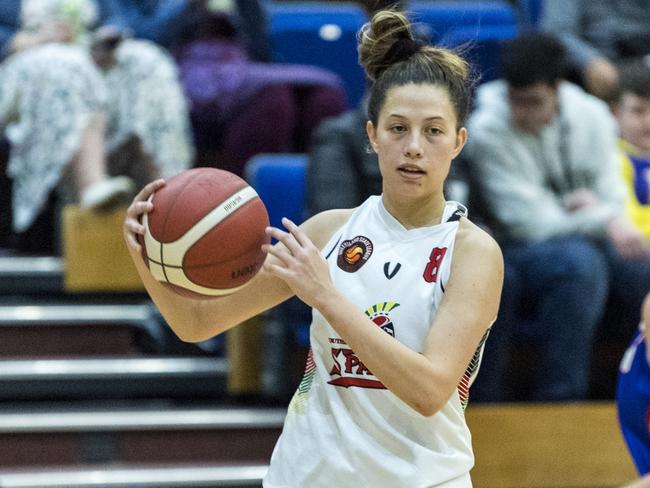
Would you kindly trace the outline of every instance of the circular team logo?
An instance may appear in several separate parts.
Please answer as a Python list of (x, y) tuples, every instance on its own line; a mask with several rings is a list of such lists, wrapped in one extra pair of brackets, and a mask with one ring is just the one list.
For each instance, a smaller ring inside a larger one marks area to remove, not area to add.
[(363, 236), (357, 236), (352, 239), (342, 242), (339, 248), (337, 260), (337, 264), (339, 268), (347, 272), (352, 273), (360, 269), (370, 257), (373, 251), (373, 246), (371, 241), (367, 238)]

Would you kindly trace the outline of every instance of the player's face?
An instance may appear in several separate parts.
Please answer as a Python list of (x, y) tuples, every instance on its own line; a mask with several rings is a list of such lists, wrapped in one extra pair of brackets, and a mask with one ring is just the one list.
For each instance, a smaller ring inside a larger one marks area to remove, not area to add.
[(625, 93), (622, 98), (615, 112), (617, 117), (621, 137), (641, 151), (645, 154), (650, 154), (650, 99), (640, 97), (631, 93)]
[(539, 82), (532, 85), (524, 87), (517, 87), (509, 86), (508, 93), (511, 113), (514, 125), (524, 132), (535, 133), (542, 129), (552, 121), (557, 112), (557, 86)]
[(367, 129), (371, 145), (378, 156), (384, 191), (415, 197), (426, 194), (442, 192), (442, 186), (449, 171), (451, 160), (459, 154), (466, 141), (466, 129), (456, 129), (457, 120), (456, 113), (446, 90), (440, 87), (426, 84), (410, 84), (389, 89), (383, 105), (380, 111), (376, 128), (369, 120)]

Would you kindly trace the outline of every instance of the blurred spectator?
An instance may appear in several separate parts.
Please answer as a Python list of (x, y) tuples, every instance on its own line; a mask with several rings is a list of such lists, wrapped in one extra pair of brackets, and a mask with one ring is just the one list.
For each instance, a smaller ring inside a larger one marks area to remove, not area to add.
[(307, 212), (310, 216), (325, 210), (336, 208), (352, 208), (357, 206), (371, 195), (378, 195), (382, 193), (381, 178), (376, 154), (370, 150), (366, 131), (367, 115), (364, 106), (346, 112), (340, 116), (327, 119), (315, 130), (310, 146), (307, 179)]
[(178, 20), (184, 15), (190, 14), (192, 6), (202, 0), (96, 0), (99, 8), (100, 24), (112, 26), (134, 38), (149, 40), (167, 48), (171, 47), (178, 38), (182, 25)]
[(615, 93), (618, 80), (617, 62), (624, 58), (641, 57), (650, 54), (650, 2), (646, 0), (544, 0), (541, 25), (542, 29), (557, 35), (567, 49), (572, 68), (576, 70), (580, 80), (589, 91), (604, 100), (609, 101)]
[(646, 60), (624, 65), (620, 72), (620, 84), (619, 93), (613, 111), (619, 125), (621, 157), (624, 178), (628, 189), (628, 214), (650, 243), (650, 65)]
[[(29, 236), (29, 229), (44, 210), (54, 188), (63, 202), (76, 201), (87, 207), (103, 207), (134, 190), (133, 180), (139, 185), (158, 176), (169, 176), (189, 166), (193, 152), (191, 145), (186, 104), (171, 57), (149, 41), (125, 39), (122, 31), (106, 25), (94, 32), (88, 29), (97, 22), (98, 6), (91, 0), (23, 0), (12, 9), (4, 2), (2, 8), (5, 20), (2, 70), (0, 74), (0, 120), (10, 144), (10, 154), (7, 172), (13, 183), (13, 228), (21, 242), (44, 241), (52, 236)], [(127, 175), (132, 178), (109, 178), (109, 175)]]
[[(340, 114), (346, 107), (345, 92), (341, 81), (334, 73), (314, 66), (269, 63), (270, 51), (263, 8), (259, 0), (222, 0), (218, 2), (196, 2), (193, 13), (185, 17), (180, 41), (174, 50), (179, 67), (182, 83), (191, 102), (191, 113), (197, 145), (201, 149), (207, 148), (217, 153), (217, 166), (242, 175), (244, 165), (253, 155), (264, 152), (305, 152), (312, 130), (326, 117)], [(212, 160), (205, 164), (215, 164)]]
[[(574, 85), (560, 79), (564, 69), (564, 50), (556, 39), (546, 34), (532, 33), (504, 43), (502, 56), (505, 79), (481, 85), (477, 93), (477, 105), (468, 125), (469, 143), (466, 151), (471, 165), (472, 187), (484, 203), (488, 220), (502, 246), (506, 265), (506, 284), (501, 312), (492, 332), (479, 376), (473, 388), (475, 399), (502, 401), (507, 394), (507, 366), (516, 349), (514, 338), (534, 340), (540, 355), (539, 361), (522, 362), (534, 373), (527, 397), (540, 401), (584, 399), (589, 389), (590, 355), (597, 326), (602, 318), (609, 292), (616, 299), (619, 315), (638, 311), (650, 277), (650, 250), (639, 232), (624, 215), (625, 188), (618, 172), (615, 123), (605, 104)], [(515, 392), (516, 399), (525, 399), (526, 392)]]

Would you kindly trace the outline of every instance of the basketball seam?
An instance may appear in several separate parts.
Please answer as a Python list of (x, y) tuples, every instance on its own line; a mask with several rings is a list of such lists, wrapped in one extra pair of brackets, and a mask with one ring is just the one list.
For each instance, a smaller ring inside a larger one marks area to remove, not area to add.
[[(162, 279), (167, 283), (187, 290), (191, 292), (216, 296), (221, 295), (224, 291), (237, 289), (241, 286), (224, 289), (211, 289), (208, 285), (192, 280), (185, 271), (198, 271), (211, 267), (229, 263), (253, 253), (258, 249), (259, 245), (252, 245), (241, 250), (241, 254), (230, 258), (192, 265), (185, 264), (186, 256), (183, 257), (181, 264), (173, 264), (165, 263), (165, 258), (171, 251), (168, 245), (178, 241), (165, 242), (152, 239), (157, 243), (159, 260), (150, 258), (150, 252), (147, 261), (158, 268)], [(260, 197), (250, 185), (246, 185), (234, 194), (244, 191), (247, 187), (252, 190), (254, 195), (252, 199), (248, 200), (236, 210), (226, 214), (217, 224), (224, 222), (257, 200), (262, 201)], [(162, 229), (163, 235), (167, 234), (167, 227), (172, 219), (175, 207), (188, 189), (184, 188), (175, 198), (164, 218)], [(187, 288), (176, 282), (175, 276), (180, 270), (186, 283), (197, 287), (198, 289)], [(189, 187), (199, 175), (195, 175), (186, 182)], [(231, 195), (218, 205), (222, 205), (232, 197)], [(238, 232), (232, 235), (239, 241)], [(185, 248), (189, 251), (192, 247)], [(192, 245), (196, 245), (197, 241)]]
[[(167, 275), (166, 269), (166, 265), (164, 263), (164, 255), (163, 257), (164, 249), (164, 243), (160, 241), (160, 252), (161, 262), (156, 264), (159, 264), (161, 267), (163, 275), (167, 283), (171, 283)], [(152, 260), (150, 261), (156, 263), (156, 261)]]

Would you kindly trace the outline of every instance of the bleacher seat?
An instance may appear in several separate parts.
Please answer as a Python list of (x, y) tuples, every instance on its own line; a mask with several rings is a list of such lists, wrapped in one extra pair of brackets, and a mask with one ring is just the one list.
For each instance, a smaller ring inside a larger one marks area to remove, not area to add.
[(448, 47), (467, 46), (466, 55), (480, 73), (482, 82), (494, 79), (500, 75), (499, 64), (500, 42), (514, 37), (520, 32), (515, 8), (508, 2), (499, 0), (479, 2), (469, 1), (452, 1), (434, 2), (417, 0), (408, 3), (408, 10), (413, 21), (420, 24), (424, 35), (434, 43)]
[(357, 60), (356, 33), (367, 19), (365, 12), (359, 5), (351, 2), (333, 2), (321, 1), (299, 2), (269, 2), (265, 3), (269, 19), (271, 43), (274, 62), (308, 64), (325, 68), (339, 75), (344, 83), (350, 108), (356, 106), (363, 96), (365, 84), (365, 75)]
[(305, 203), (305, 192), (306, 170), (308, 162), (308, 155), (301, 153), (279, 153), (277, 154), (260, 154), (255, 156), (246, 164), (245, 173), (246, 180), (253, 186), (266, 206), (269, 216), (271, 225), (282, 228), (281, 217), (287, 217), (298, 224), (302, 223)]

